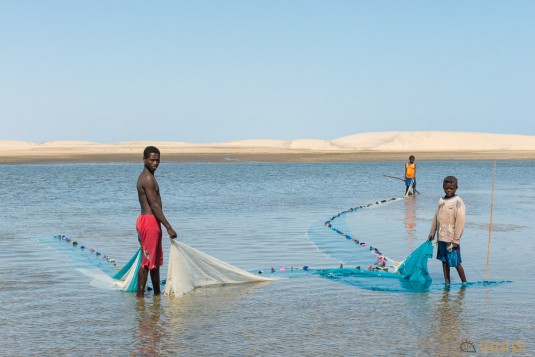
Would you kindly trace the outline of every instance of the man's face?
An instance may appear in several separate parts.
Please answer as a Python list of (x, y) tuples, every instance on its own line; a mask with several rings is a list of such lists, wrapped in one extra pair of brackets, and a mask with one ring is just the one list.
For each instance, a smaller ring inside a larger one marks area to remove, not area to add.
[(160, 160), (160, 155), (156, 153), (151, 153), (148, 157), (144, 159), (145, 167), (147, 167), (150, 171), (154, 172), (157, 168), (159, 166)]

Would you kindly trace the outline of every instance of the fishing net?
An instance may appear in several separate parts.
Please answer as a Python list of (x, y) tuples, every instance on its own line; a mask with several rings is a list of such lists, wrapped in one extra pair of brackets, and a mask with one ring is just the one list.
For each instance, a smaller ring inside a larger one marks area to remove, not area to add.
[(318, 273), (325, 278), (371, 290), (409, 292), (426, 291), (430, 286), (432, 281), (427, 268), (427, 259), (431, 258), (433, 251), (433, 247), (432, 242), (426, 241), (416, 249), (393, 271), (386, 269), (373, 269), (343, 268), (319, 270)]
[[(403, 290), (418, 290), (425, 289), (431, 281), (427, 267), (427, 259), (431, 258), (433, 251), (433, 246), (431, 242), (427, 241), (417, 248), (402, 262), (397, 262), (387, 257), (376, 248), (352, 237), (331, 225), (337, 218), (333, 217), (326, 225), (340, 235), (347, 239), (343, 241), (353, 241), (366, 252), (372, 253), (377, 259), (375, 267), (371, 266), (367, 269), (339, 268), (335, 269), (283, 268), (276, 270), (272, 268), (262, 275), (247, 272), (204, 253), (176, 240), (171, 240), (167, 278), (164, 290), (165, 294), (179, 296), (197, 288), (218, 285), (266, 281), (281, 277), (295, 277), (310, 274), (319, 274), (324, 277), (342, 281), (347, 283), (377, 290), (396, 290), (400, 283)], [(133, 292), (137, 291), (137, 275), (141, 260), (141, 250), (138, 250), (121, 271), (114, 276), (117, 286), (123, 290)], [(359, 207), (340, 213), (337, 217), (365, 207)], [(375, 203), (379, 205), (398, 200), (392, 199)], [(346, 248), (339, 251), (347, 251)]]
[[(429, 288), (432, 281), (427, 266), (427, 260), (433, 256), (433, 243), (427, 240), (418, 247), (405, 259), (401, 261), (397, 261), (385, 255), (375, 244), (349, 233), (349, 228), (344, 222), (343, 216), (371, 208), (402, 201), (402, 198), (393, 198), (351, 208), (331, 217), (328, 221), (324, 222), (324, 226), (337, 235), (323, 233), (315, 227), (309, 230), (309, 236), (321, 251), (340, 259), (347, 265), (353, 265), (357, 268), (345, 268), (341, 265), (338, 269), (325, 269), (317, 271), (322, 277), (372, 290), (395, 291), (423, 291)], [(365, 262), (370, 260), (364, 256), (371, 253), (376, 261), (370, 264)], [(344, 248), (349, 243), (353, 243), (354, 250), (348, 246)], [(364, 265), (362, 270), (359, 266)]]
[(196, 288), (214, 285), (232, 284), (268, 281), (273, 280), (262, 276), (258, 276), (238, 268), (202, 252), (176, 240), (172, 240), (168, 268), (168, 273), (164, 293), (167, 295), (173, 295), (180, 296)]
[(137, 292), (138, 288), (138, 272), (141, 264), (142, 256), (141, 257), (142, 251), (140, 247), (138, 250), (125, 266), (116, 274), (113, 277), (115, 285), (119, 287), (122, 290), (130, 292)]
[(403, 276), (403, 278), (408, 280), (412, 282), (421, 282), (432, 281), (427, 267), (427, 260), (432, 257), (433, 251), (433, 245), (431, 241), (427, 240), (416, 249), (401, 263), (397, 269), (397, 272)]
[[(220, 260), (178, 241), (172, 239), (170, 249), (167, 278), (165, 283), (164, 294), (170, 295), (180, 296), (197, 288), (218, 285), (269, 281), (274, 279), (252, 274)], [(114, 276), (116, 286), (125, 291), (132, 292), (136, 292), (138, 287), (137, 278), (141, 260), (141, 249), (139, 249), (126, 265)]]
[[(171, 240), (167, 277), (164, 289), (166, 295), (180, 296), (200, 287), (220, 285), (269, 281), (281, 278), (292, 278), (318, 274), (325, 278), (372, 290), (405, 292), (428, 291), (433, 290), (432, 280), (428, 270), (427, 261), (433, 255), (433, 242), (426, 240), (402, 261), (397, 261), (385, 255), (377, 246), (352, 233), (342, 217), (365, 209), (402, 201), (404, 198), (394, 198), (350, 208), (335, 215), (325, 222), (317, 221), (308, 228), (307, 235), (323, 254), (341, 261), (340, 268), (315, 269), (307, 265), (300, 267), (287, 267), (258, 269), (253, 272), (247, 272), (204, 253), (176, 240)], [(110, 279), (111, 274), (107, 276), (113, 286), (124, 291), (136, 292), (138, 288), (138, 273), (141, 264), (142, 252), (139, 248), (125, 266)], [(77, 247), (94, 255), (96, 259), (103, 258), (115, 266), (115, 260), (90, 248), (81, 245), (65, 236), (61, 235), (56, 237), (63, 241), (72, 243), (73, 248)], [(463, 284), (462, 287), (471, 286), (485, 286), (502, 283), (485, 281)], [(85, 269), (84, 274), (94, 276), (94, 272), (90, 272)], [(435, 288), (442, 288), (443, 284), (436, 284)], [(356, 268), (343, 267), (349, 265)]]

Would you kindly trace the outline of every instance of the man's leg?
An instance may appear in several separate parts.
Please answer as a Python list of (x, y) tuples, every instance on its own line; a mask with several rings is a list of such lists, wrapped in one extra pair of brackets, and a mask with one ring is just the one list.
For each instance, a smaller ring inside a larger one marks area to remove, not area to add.
[(154, 291), (154, 295), (160, 295), (161, 293), (160, 282), (160, 278), (159, 267), (153, 268), (150, 272), (151, 279)]
[(144, 293), (148, 275), (148, 270), (145, 268), (140, 268), (138, 272), (138, 290), (136, 296), (139, 297), (144, 297)]

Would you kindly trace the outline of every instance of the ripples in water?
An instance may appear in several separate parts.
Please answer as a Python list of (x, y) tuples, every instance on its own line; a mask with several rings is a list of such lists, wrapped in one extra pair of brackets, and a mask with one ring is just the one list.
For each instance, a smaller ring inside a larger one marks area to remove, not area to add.
[[(499, 162), (497, 174), (489, 275), (491, 281), (512, 280), (507, 284), (456, 289), (457, 275), (452, 271), (453, 289), (441, 289), (442, 275), (440, 264), (434, 259), (429, 261), (434, 287), (426, 293), (376, 291), (311, 275), (265, 283), (199, 289), (181, 298), (148, 296), (142, 301), (129, 294), (94, 286), (79, 269), (98, 267), (110, 274), (116, 267), (68, 249), (52, 239), (55, 234), (67, 234), (124, 264), (138, 247), (134, 221), (139, 211), (134, 183), (142, 166), (126, 164), (96, 165), (26, 165), (0, 166), (4, 183), (0, 189), (4, 209), (0, 214), (0, 251), (4, 252), (0, 274), (0, 313), (3, 319), (2, 355), (308, 355), (461, 355), (460, 344), (468, 339), (480, 350), (480, 341), (531, 341), (533, 334), (531, 316), (534, 312), (531, 254), (535, 251), (532, 203), (534, 164), (530, 162)], [(384, 179), (383, 174), (401, 172), (403, 163), (268, 164), (258, 163), (205, 164), (163, 164), (157, 173), (166, 214), (177, 230), (181, 241), (246, 270), (286, 266), (337, 267), (341, 264), (371, 264), (375, 257), (323, 227), (323, 222), (344, 209), (402, 195), (404, 188), (394, 180)], [(402, 259), (426, 238), (444, 176), (454, 173), (460, 180), (459, 192), (468, 207), (468, 222), (463, 239), (463, 262), (469, 281), (484, 281), (488, 232), (492, 162), (419, 162), (418, 189), (422, 194), (414, 198), (352, 214), (340, 221), (344, 229), (395, 259)], [(164, 238), (164, 252), (169, 251), (169, 242)]]

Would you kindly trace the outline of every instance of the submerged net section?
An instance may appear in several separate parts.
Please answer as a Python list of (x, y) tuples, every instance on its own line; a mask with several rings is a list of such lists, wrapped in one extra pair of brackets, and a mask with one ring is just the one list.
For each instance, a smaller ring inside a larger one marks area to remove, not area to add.
[(110, 256), (105, 254), (89, 245), (82, 243), (63, 234), (58, 234), (53, 237), (53, 241), (50, 241), (50, 237), (34, 237), (34, 239), (41, 243), (49, 245), (54, 241), (65, 244), (52, 245), (55, 248), (59, 248), (70, 256), (75, 257), (76, 267), (81, 268), (97, 267), (99, 269), (109, 275), (115, 274), (116, 270), (116, 260)]
[(426, 241), (410, 254), (405, 261), (400, 264), (396, 272), (392, 272), (379, 269), (362, 270), (355, 268), (345, 268), (321, 270), (317, 272), (322, 276), (329, 279), (372, 290), (391, 291), (426, 291), (432, 283), (432, 280), (427, 269), (427, 260), (432, 256), (433, 250), (432, 242)]

